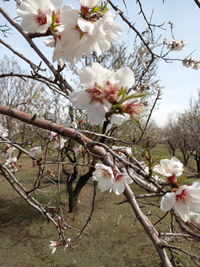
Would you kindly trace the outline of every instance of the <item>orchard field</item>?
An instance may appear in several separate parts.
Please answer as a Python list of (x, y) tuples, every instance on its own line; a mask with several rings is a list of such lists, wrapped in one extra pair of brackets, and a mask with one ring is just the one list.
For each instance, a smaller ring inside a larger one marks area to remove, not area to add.
[[(0, 222), (1, 226), (0, 233), (0, 266), (5, 267), (41, 267), (45, 266), (72, 267), (78, 266), (82, 267), (89, 266), (101, 267), (120, 266), (160, 266), (160, 261), (155, 251), (137, 219), (133, 215), (131, 208), (127, 203), (121, 204), (116, 204), (123, 200), (123, 195), (117, 196), (114, 194), (97, 192), (95, 204), (95, 210), (88, 226), (80, 238), (76, 238), (87, 219), (91, 210), (93, 191), (93, 183), (89, 182), (84, 188), (81, 193), (77, 212), (69, 214), (67, 214), (67, 204), (65, 186), (61, 184), (61, 196), (63, 204), (63, 209), (66, 214), (67, 222), (72, 228), (68, 228), (68, 237), (73, 238), (72, 247), (65, 249), (58, 249), (52, 256), (49, 246), (50, 240), (57, 240), (57, 234), (52, 225), (36, 211), (25, 203), (15, 192), (4, 178), (0, 175)], [(16, 176), (29, 188), (37, 174), (37, 168), (31, 167), (32, 162), (28, 157), (22, 156), (20, 160), (22, 166)], [(169, 228), (167, 216), (163, 225), (159, 224), (158, 220), (164, 213), (153, 207), (148, 210), (142, 209), (150, 220), (154, 223), (158, 222), (157, 226), (161, 232)], [(48, 198), (55, 190), (56, 192), (58, 185), (52, 185), (45, 188), (40, 195), (44, 203)], [(193, 266), (193, 263), (185, 256), (177, 257), (177, 266)], [(155, 156), (163, 154), (167, 156), (167, 150), (165, 145), (157, 145), (153, 152)], [(147, 200), (151, 202), (158, 207), (160, 202), (159, 198)], [(141, 189), (132, 184), (132, 187), (136, 193), (141, 193)], [(189, 166), (189, 171), (193, 170), (194, 163), (191, 159)], [(138, 202), (142, 208), (144, 199)]]

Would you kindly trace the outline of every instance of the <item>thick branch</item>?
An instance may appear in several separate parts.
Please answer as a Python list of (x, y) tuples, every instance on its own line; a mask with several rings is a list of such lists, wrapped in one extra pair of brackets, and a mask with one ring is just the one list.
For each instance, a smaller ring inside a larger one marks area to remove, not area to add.
[[(53, 123), (44, 119), (40, 119), (35, 116), (26, 113), (6, 106), (0, 105), (0, 114), (3, 114), (19, 120), (28, 124), (44, 129), (55, 132), (65, 137), (72, 139), (80, 144), (84, 146), (88, 143), (93, 141), (92, 140), (85, 136), (77, 132), (76, 130), (56, 124)], [(102, 162), (109, 166), (113, 166), (113, 163), (107, 153), (102, 147), (98, 146), (94, 146), (90, 149), (90, 153), (91, 152), (100, 158), (101, 158)]]
[(194, 1), (199, 8), (200, 8), (200, 4), (199, 0), (194, 0)]
[(158, 233), (154, 227), (148, 219), (143, 213), (140, 208), (136, 200), (135, 196), (128, 185), (127, 185), (125, 190), (124, 193), (124, 194), (135, 213), (135, 214), (142, 225), (144, 229), (148, 235), (155, 247), (157, 251), (161, 261), (162, 266), (165, 267), (172, 267), (172, 265), (164, 249), (163, 248), (163, 241), (159, 238), (159, 234)]
[[(64, 136), (72, 139), (84, 146), (87, 147), (86, 144), (92, 142), (89, 138), (77, 132), (73, 129), (61, 126), (61, 125), (50, 123), (52, 122), (42, 119), (38, 119), (37, 117), (33, 116), (21, 111), (4, 106), (0, 105), (0, 114), (2, 114), (10, 116), (24, 122), (38, 127), (44, 129), (56, 132)], [(158, 233), (148, 219), (142, 212), (136, 200), (135, 196), (128, 185), (127, 185), (125, 189), (124, 194), (127, 199), (129, 203), (132, 207), (136, 215), (143, 227), (146, 232), (152, 241), (156, 249), (161, 260), (162, 266), (166, 267), (170, 267), (172, 266), (165, 251), (162, 246), (162, 240), (159, 238)], [(113, 166), (114, 163), (108, 155), (105, 149), (97, 145), (95, 145), (90, 148), (90, 152), (91, 152), (100, 158), (102, 162), (108, 166)], [(27, 197), (27, 195), (24, 196)]]

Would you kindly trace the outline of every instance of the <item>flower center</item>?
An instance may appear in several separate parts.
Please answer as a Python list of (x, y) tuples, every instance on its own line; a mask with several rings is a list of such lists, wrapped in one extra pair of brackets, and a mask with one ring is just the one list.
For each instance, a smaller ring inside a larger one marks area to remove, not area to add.
[(36, 16), (36, 20), (39, 25), (43, 25), (47, 23), (47, 18), (45, 12), (44, 12), (40, 10), (38, 10), (38, 15)]
[(176, 184), (177, 183), (177, 179), (175, 175), (174, 175), (167, 177), (168, 181), (172, 184)]
[(101, 175), (105, 177), (103, 178), (108, 178), (109, 177), (110, 179), (111, 175), (112, 174), (108, 173), (110, 172), (104, 169), (102, 169), (101, 173), (103, 174)]
[(104, 99), (108, 100), (109, 102), (113, 104), (117, 102), (117, 100), (119, 89), (115, 87), (113, 87), (108, 81), (106, 85), (104, 88), (103, 88), (96, 84), (95, 84), (93, 88), (85, 90), (91, 95), (93, 101), (100, 101), (100, 102)]
[(187, 199), (189, 198), (189, 194), (187, 190), (185, 189), (183, 189), (180, 194), (177, 194), (176, 197), (176, 201), (186, 203)]
[(114, 103), (117, 101), (118, 93), (119, 93), (119, 89), (115, 87), (113, 87), (108, 81), (105, 89), (106, 98), (109, 102), (113, 104)]
[(118, 173), (115, 177), (115, 181), (122, 181), (124, 179), (124, 175), (122, 173)]
[(101, 102), (104, 98), (105, 100), (106, 96), (105, 91), (101, 89), (101, 88), (96, 85), (95, 86), (95, 87), (91, 89), (90, 89), (85, 90), (91, 95), (92, 99), (92, 101), (99, 101)]

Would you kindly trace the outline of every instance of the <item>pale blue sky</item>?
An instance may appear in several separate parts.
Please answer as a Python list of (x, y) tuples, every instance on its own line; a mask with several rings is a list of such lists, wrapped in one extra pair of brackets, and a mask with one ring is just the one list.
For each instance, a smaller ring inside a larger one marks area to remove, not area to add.
[[(193, 56), (195, 59), (200, 60), (200, 40), (199, 33), (200, 9), (195, 5), (194, 1), (182, 0), (170, 1), (172, 0), (166, 0), (164, 5), (162, 0), (142, 0), (143, 6), (148, 18), (154, 8), (153, 22), (157, 24), (170, 21), (174, 22), (174, 30), (175, 38), (186, 40), (188, 43), (184, 50), (180, 52), (174, 52), (170, 57), (179, 58), (185, 58), (195, 49)], [(194, 70), (185, 68), (180, 62), (175, 62), (171, 64), (163, 62), (160, 62), (158, 66), (158, 77), (162, 86), (164, 87), (163, 91), (162, 100), (160, 101), (154, 116), (159, 125), (163, 125), (168, 115), (173, 112), (180, 112), (189, 106), (189, 101), (191, 97), (196, 97), (197, 93), (200, 88), (200, 70)], [(31, 59), (37, 63), (40, 61), (32, 51), (29, 46), (24, 43), (23, 38), (13, 33), (7, 39), (8, 42), (12, 43), (15, 49), (26, 55)], [(128, 13), (126, 14), (142, 32), (146, 28), (141, 18), (137, 15), (138, 11), (135, 6), (135, 1), (127, 0)], [(131, 45), (134, 35), (123, 22), (120, 22), (123, 26), (124, 31), (122, 39)], [(9, 2), (3, 2), (2, 5), (12, 16), (16, 16), (13, 0)], [(45, 47), (40, 39), (39, 43), (45, 49), (45, 53), (50, 59), (52, 50)], [(0, 51), (1, 55), (6, 54), (10, 54), (7, 49), (0, 45)], [(162, 32), (164, 37), (171, 41), (171, 36), (167, 30)], [(124, 8), (122, 0), (113, 1), (118, 3), (120, 7)], [(78, 2), (74, 0), (69, 1), (65, 0), (66, 3), (74, 4)], [(6, 21), (0, 15), (0, 24), (2, 24)], [(169, 29), (166, 24), (165, 28)]]

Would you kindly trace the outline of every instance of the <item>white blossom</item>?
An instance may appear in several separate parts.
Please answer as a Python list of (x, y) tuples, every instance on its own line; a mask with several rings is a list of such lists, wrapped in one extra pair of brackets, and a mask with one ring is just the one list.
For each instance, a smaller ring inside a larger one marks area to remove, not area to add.
[(11, 156), (6, 160), (5, 165), (8, 166), (12, 163), (16, 164), (17, 162), (17, 157), (11, 157)]
[(111, 104), (105, 99), (103, 99), (102, 102), (96, 101), (92, 101), (90, 105), (88, 106), (86, 110), (88, 119), (92, 124), (97, 125), (102, 124), (103, 120), (104, 121), (107, 111), (108, 113), (111, 107)]
[(95, 165), (95, 169), (96, 169), (93, 173), (92, 179), (98, 182), (98, 189), (102, 191), (102, 192), (110, 190), (112, 190), (113, 181), (114, 179), (114, 175), (112, 169), (110, 167), (106, 166), (103, 164), (98, 163)]
[(29, 154), (30, 156), (34, 158), (39, 154), (41, 153), (41, 146), (35, 146), (31, 148)]
[(54, 144), (54, 148), (57, 149), (57, 148), (62, 149), (64, 146), (67, 140), (61, 137), (58, 133), (54, 132), (50, 132), (50, 141), (55, 141)]
[(160, 206), (162, 211), (168, 211), (174, 208), (176, 212), (177, 211), (184, 221), (188, 221), (192, 219), (193, 218), (196, 222), (200, 222), (200, 184), (199, 182), (191, 185), (190, 186), (186, 185), (180, 186), (180, 187), (177, 191), (173, 192), (167, 193), (162, 197)]
[(98, 187), (102, 192), (107, 191), (113, 192), (118, 195), (124, 192), (125, 188), (125, 185), (128, 184), (132, 183), (133, 181), (129, 176), (125, 170), (123, 172), (117, 171), (119, 170), (114, 170), (110, 167), (106, 166), (103, 164), (96, 163), (95, 168), (96, 169), (93, 173), (93, 177), (92, 175), (93, 180), (98, 182)]
[(193, 69), (200, 69), (200, 62), (197, 62), (197, 60), (194, 64)]
[(73, 121), (71, 124), (71, 126), (73, 129), (77, 129), (78, 127), (77, 122)]
[(64, 247), (64, 249), (68, 247), (71, 241), (71, 238), (68, 238), (66, 241), (66, 243)]
[(91, 96), (87, 91), (83, 90), (76, 90), (72, 92), (69, 96), (69, 101), (75, 106), (79, 109), (85, 109), (89, 106), (92, 101), (92, 97)]
[(119, 195), (123, 193), (125, 189), (126, 184), (131, 184), (133, 181), (129, 175), (128, 175), (126, 171), (122, 171), (124, 172), (120, 172), (115, 174), (115, 178), (113, 182), (112, 189), (115, 194)]
[(129, 119), (130, 119), (130, 115), (128, 114), (112, 114), (110, 120), (111, 124), (113, 124), (119, 126), (123, 124), (123, 123)]
[(8, 137), (8, 129), (4, 128), (0, 123), (0, 136), (4, 138)]
[(84, 147), (81, 145), (80, 146), (75, 148), (74, 151), (74, 152), (76, 156), (80, 155), (80, 154), (85, 152), (86, 151)]
[(17, 157), (12, 157), (11, 154), (4, 164), (6, 166), (10, 169), (11, 172), (17, 172), (18, 171), (17, 164)]
[(21, 25), (25, 31), (32, 33), (36, 32), (45, 33), (51, 25), (52, 23), (52, 14), (54, 11), (55, 17), (55, 23), (58, 24), (60, 23), (60, 13), (59, 9), (61, 5), (61, 0), (47, 0), (43, 1), (39, 0), (25, 0), (20, 2), (20, 4), (17, 9), (18, 14), (22, 17)]
[[(75, 63), (80, 57), (90, 55), (93, 51), (99, 56), (106, 50), (110, 48), (111, 43), (117, 40), (120, 36), (122, 32), (120, 25), (115, 21), (115, 15), (113, 15), (109, 12), (102, 13), (102, 16), (96, 16), (96, 14), (90, 14), (86, 20), (84, 15), (80, 12), (69, 5), (63, 7), (61, 14), (61, 19), (62, 29), (57, 28), (57, 32), (55, 36), (50, 38), (46, 43), (49, 46), (54, 46), (55, 48), (53, 59), (54, 61), (63, 59), (72, 63)], [(82, 1), (87, 4), (90, 1)], [(92, 1), (91, 6), (93, 5), (94, 1)]]
[(172, 157), (169, 161), (169, 159), (162, 159), (159, 164), (154, 167), (153, 170), (154, 171), (164, 176), (168, 177), (175, 176), (177, 177), (182, 175), (183, 169), (183, 165), (176, 157)]
[(50, 241), (49, 249), (50, 248), (51, 249), (51, 253), (54, 254), (55, 253), (57, 248), (61, 246), (61, 243), (56, 241)]
[(12, 153), (17, 149), (15, 147), (8, 145), (7, 149), (6, 150), (6, 156), (9, 157), (13, 154)]
[(98, 5), (103, 1), (101, 0), (79, 0), (80, 5), (84, 7), (91, 8), (92, 8)]
[(50, 141), (55, 140), (55, 139), (59, 134), (55, 132), (50, 132)]
[(172, 40), (174, 41), (170, 44), (168, 44), (168, 48), (175, 51), (179, 51), (183, 49), (183, 47), (188, 43), (186, 41), (182, 40)]
[(58, 136), (55, 138), (54, 147), (55, 149), (59, 148), (57, 149), (62, 149), (64, 146), (67, 140), (61, 137), (62, 136)]
[(186, 58), (183, 60), (183, 65), (188, 68), (190, 67), (193, 68), (195, 67), (196, 61), (194, 58), (190, 57)]
[[(116, 71), (103, 68), (99, 63), (95, 63), (89, 66), (80, 72), (80, 83), (87, 89), (81, 90), (76, 90), (69, 95), (69, 101), (75, 106), (80, 109), (85, 109), (89, 121), (93, 124), (102, 124), (106, 117), (106, 114), (111, 111), (112, 104), (117, 102), (119, 98), (119, 93), (121, 89), (125, 90), (130, 87), (134, 85), (135, 79), (133, 71), (126, 67), (120, 69)], [(129, 118), (129, 114), (113, 114), (111, 117), (111, 123), (115, 123), (118, 125)]]

